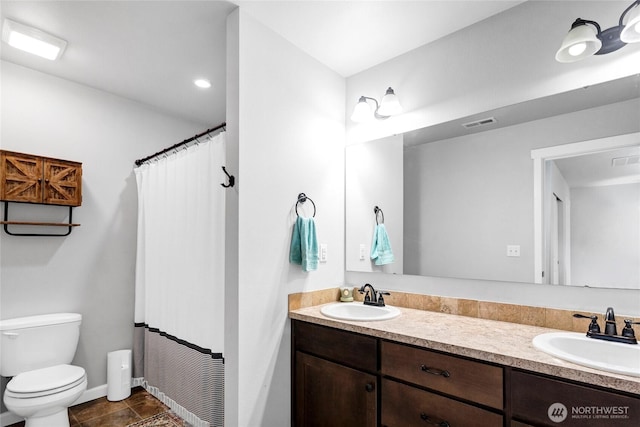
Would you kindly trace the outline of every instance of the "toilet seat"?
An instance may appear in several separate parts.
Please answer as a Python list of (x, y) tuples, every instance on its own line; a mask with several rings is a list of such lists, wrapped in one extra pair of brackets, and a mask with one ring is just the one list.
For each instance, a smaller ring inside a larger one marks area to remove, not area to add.
[(41, 369), (26, 372), (19, 374), (11, 379), (6, 387), (5, 396), (20, 399), (27, 399), (41, 397), (59, 393), (70, 389), (82, 384), (86, 377), (85, 370), (81, 367), (63, 364)]

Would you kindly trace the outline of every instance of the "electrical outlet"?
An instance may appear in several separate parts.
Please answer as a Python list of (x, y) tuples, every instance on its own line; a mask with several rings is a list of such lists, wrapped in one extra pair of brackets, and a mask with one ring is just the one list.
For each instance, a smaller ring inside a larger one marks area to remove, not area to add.
[(507, 248), (507, 256), (510, 257), (520, 257), (520, 245), (508, 245)]
[(365, 260), (366, 256), (366, 248), (365, 244), (360, 244), (359, 251), (359, 259), (361, 260)]
[(326, 262), (327, 260), (327, 244), (320, 244), (319, 251), (319, 261), (322, 262)]

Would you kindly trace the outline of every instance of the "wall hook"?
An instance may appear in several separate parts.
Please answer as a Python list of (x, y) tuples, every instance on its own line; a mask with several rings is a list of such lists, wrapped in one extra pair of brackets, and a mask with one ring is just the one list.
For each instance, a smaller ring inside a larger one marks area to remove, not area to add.
[(235, 178), (234, 176), (229, 174), (226, 169), (225, 166), (222, 166), (222, 169), (227, 176), (228, 178), (228, 182), (227, 184), (223, 183), (220, 185), (226, 188), (233, 187), (235, 184)]

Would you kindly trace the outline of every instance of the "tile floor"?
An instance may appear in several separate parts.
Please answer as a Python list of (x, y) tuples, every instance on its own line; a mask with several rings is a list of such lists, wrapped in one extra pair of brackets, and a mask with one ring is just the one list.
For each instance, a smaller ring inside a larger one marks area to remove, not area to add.
[[(146, 419), (161, 413), (168, 412), (169, 408), (141, 387), (137, 387), (132, 390), (131, 396), (121, 401), (111, 402), (104, 397), (88, 402), (73, 406), (69, 410), (70, 427), (124, 427), (132, 423)], [(23, 427), (25, 422), (21, 422), (8, 427)]]

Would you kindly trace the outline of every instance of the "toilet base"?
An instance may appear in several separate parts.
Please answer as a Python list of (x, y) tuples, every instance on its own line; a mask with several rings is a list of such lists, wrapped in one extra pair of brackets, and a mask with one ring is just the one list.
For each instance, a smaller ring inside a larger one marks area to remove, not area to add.
[(70, 427), (68, 411), (65, 407), (65, 409), (56, 413), (42, 417), (33, 417), (25, 419), (25, 427)]

